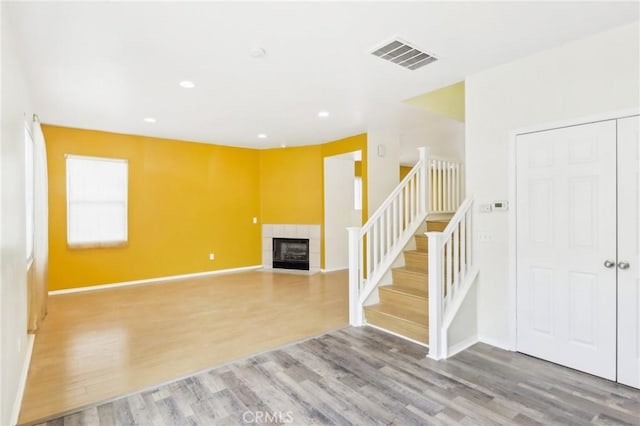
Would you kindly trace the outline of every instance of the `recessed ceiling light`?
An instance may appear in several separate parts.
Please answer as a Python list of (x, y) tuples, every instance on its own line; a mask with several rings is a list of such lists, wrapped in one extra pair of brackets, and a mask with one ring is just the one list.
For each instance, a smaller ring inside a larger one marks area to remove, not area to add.
[(266, 54), (266, 52), (264, 48), (260, 47), (254, 47), (249, 50), (249, 51), (250, 56), (253, 58), (259, 59), (264, 57)]
[(267, 137), (267, 135), (263, 133), (261, 133), (256, 136), (261, 139), (266, 139)]
[(195, 85), (192, 81), (184, 80), (179, 83), (180, 86), (184, 88), (194, 88), (195, 86)]
[(157, 120), (153, 117), (146, 117), (142, 120), (148, 123), (156, 123)]
[(318, 117), (323, 118), (325, 118), (329, 116), (330, 115), (328, 111), (321, 111), (318, 113)]

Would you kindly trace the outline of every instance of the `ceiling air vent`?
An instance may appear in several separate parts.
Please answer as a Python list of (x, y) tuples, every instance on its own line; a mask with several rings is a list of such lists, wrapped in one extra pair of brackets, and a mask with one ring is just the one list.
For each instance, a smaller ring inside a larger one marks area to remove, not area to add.
[(374, 55), (386, 60), (394, 63), (410, 70), (416, 70), (437, 60), (435, 57), (413, 46), (406, 42), (396, 39), (371, 52)]

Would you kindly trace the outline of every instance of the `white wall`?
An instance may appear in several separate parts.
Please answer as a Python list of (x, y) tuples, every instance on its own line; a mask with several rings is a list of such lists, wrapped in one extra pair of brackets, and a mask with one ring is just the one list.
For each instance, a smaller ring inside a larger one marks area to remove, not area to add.
[[(368, 128), (367, 141), (368, 169), (367, 173), (368, 185), (368, 213), (370, 218), (376, 210), (399, 183), (399, 168), (400, 164), (399, 160), (400, 148), (400, 132), (391, 127), (387, 128)], [(383, 144), (385, 152), (383, 157), (378, 155), (378, 146)]]
[(423, 146), (427, 146), (430, 150), (430, 154), (437, 157), (460, 161), (464, 161), (465, 155), (465, 123), (461, 122), (445, 117), (440, 117), (436, 119), (433, 118), (422, 123), (403, 130), (400, 139), (400, 163), (404, 165), (415, 165), (419, 159), (417, 148)]
[(448, 348), (450, 356), (461, 348), (466, 348), (467, 345), (477, 342), (477, 324), (478, 320), (477, 315), (477, 282), (471, 287), (456, 316), (452, 322), (448, 330)]
[[(639, 85), (638, 22), (577, 41), (468, 77), (466, 85), (466, 159), (468, 192), (476, 198), (475, 227), (475, 255), (480, 268), (478, 287), (478, 332), (481, 340), (504, 347), (510, 346), (510, 326), (514, 325), (509, 311), (511, 301), (509, 291), (509, 242), (508, 216), (504, 213), (478, 214), (476, 205), (492, 201), (508, 199), (511, 182), (509, 150), (511, 132), (525, 127), (584, 117), (597, 114), (639, 107)], [(478, 243), (479, 232), (493, 235), (493, 243)], [(512, 198), (511, 206), (516, 205)]]
[(324, 200), (325, 264), (324, 270), (347, 269), (349, 261), (348, 256), (348, 236), (346, 228), (352, 226), (361, 226), (361, 211), (354, 211), (354, 153), (350, 153), (324, 158)]
[[(19, 64), (14, 42), (7, 28), (8, 18), (5, 13), (0, 12), (2, 24), (1, 33), (2, 44), (1, 59), (2, 68), (1, 81), (1, 165), (0, 192), (1, 208), (0, 231), (0, 342), (0, 425), (9, 425), (13, 415), (27, 348), (27, 312), (25, 242), (24, 157), (24, 135), (25, 117), (32, 117), (28, 93)], [(4, 2), (0, 6), (1, 11)]]

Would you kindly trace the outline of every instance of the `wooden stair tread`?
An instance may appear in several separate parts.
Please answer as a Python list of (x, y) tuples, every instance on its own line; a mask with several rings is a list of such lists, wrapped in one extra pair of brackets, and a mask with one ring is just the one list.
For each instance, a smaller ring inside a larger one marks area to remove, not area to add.
[(416, 324), (417, 325), (426, 327), (428, 323), (428, 316), (427, 312), (421, 313), (413, 312), (391, 304), (380, 303), (375, 305), (365, 306), (365, 312), (372, 311), (401, 320)]
[(436, 232), (443, 231), (449, 223), (449, 220), (427, 220), (426, 223), (427, 228), (427, 232), (431, 232), (434, 231)]
[(392, 284), (394, 285), (382, 286), (378, 288), (382, 291), (387, 291), (391, 292), (400, 293), (407, 296), (428, 299), (428, 295), (426, 291), (421, 290), (413, 288), (401, 286), (396, 284)]
[(405, 267), (400, 267), (396, 268), (392, 268), (392, 270), (393, 270), (421, 277), (426, 277), (429, 275), (425, 272), (419, 271)]

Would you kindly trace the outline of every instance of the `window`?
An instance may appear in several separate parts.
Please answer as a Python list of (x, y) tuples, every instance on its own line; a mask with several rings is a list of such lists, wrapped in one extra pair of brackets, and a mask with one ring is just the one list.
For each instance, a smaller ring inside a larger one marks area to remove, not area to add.
[(34, 150), (33, 141), (27, 127), (25, 125), (25, 134), (24, 138), (25, 142), (25, 201), (26, 223), (26, 258), (27, 262), (31, 260), (33, 256), (34, 240), (34, 171)]
[(354, 176), (354, 210), (362, 210), (362, 179), (360, 176), (356, 176), (355, 178)]
[(124, 245), (127, 241), (128, 160), (66, 155), (67, 189), (67, 241), (69, 246), (83, 247), (110, 246)]

